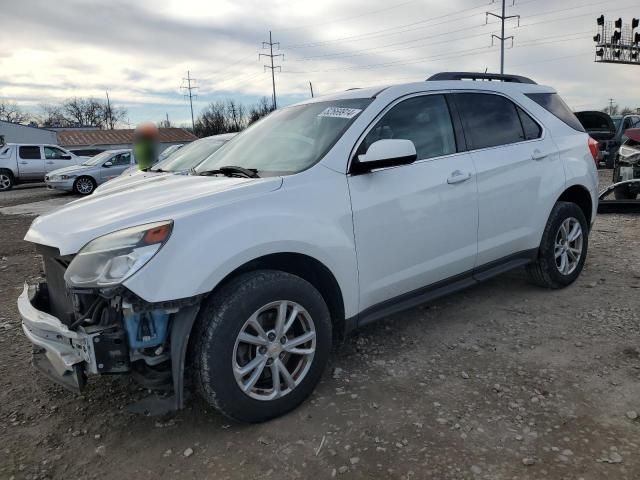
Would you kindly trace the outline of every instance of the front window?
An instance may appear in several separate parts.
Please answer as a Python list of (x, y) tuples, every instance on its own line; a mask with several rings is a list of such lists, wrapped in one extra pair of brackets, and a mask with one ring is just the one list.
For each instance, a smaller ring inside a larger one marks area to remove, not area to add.
[(622, 118), (620, 117), (612, 117), (612, 120), (614, 124), (616, 131), (619, 128), (622, 121)]
[(233, 166), (255, 170), (259, 176), (267, 176), (293, 174), (305, 170), (319, 161), (335, 143), (358, 116), (370, 103), (372, 99), (349, 99), (305, 104), (277, 110), (238, 135), (227, 146), (208, 158), (196, 168), (196, 173), (215, 170), (225, 166)]
[(45, 158), (48, 159), (63, 159), (63, 157), (67, 155), (66, 153), (59, 149), (54, 147), (45, 146), (44, 148)]
[(225, 142), (221, 140), (207, 139), (201, 139), (193, 142), (168, 155), (168, 157), (154, 165), (150, 171), (181, 172), (192, 169), (219, 149)]
[(83, 166), (94, 166), (102, 163), (107, 161), (112, 155), (112, 153), (107, 151), (101, 153), (82, 163)]

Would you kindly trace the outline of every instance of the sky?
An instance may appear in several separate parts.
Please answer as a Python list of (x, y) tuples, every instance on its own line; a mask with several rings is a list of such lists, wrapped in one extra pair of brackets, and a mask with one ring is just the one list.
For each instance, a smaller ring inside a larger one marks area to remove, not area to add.
[[(485, 12), (500, 13), (500, 1), (480, 0), (326, 0), (316, 2), (297, 0), (19, 0), (3, 2), (0, 42), (0, 99), (15, 102), (30, 112), (37, 112), (41, 104), (55, 103), (74, 96), (105, 98), (107, 90), (112, 103), (126, 108), (131, 127), (143, 121), (161, 121), (167, 114), (173, 124), (190, 125), (189, 103), (181, 89), (188, 70), (196, 82), (195, 116), (210, 102), (232, 98), (249, 104), (264, 96), (271, 98), (271, 74), (263, 65), (270, 59), (258, 56), (269, 51), (261, 46), (272, 30), (275, 53), (285, 55), (274, 60), (282, 68), (274, 73), (279, 107), (310, 98), (310, 81), (316, 96), (352, 88), (420, 81), (439, 71), (500, 71), (500, 44), (491, 36), (500, 34), (499, 21)], [(505, 36), (515, 37), (505, 43), (505, 72), (529, 76), (539, 83), (553, 86), (575, 110), (602, 109), (612, 97), (619, 106), (640, 107), (640, 66), (594, 63), (596, 17), (602, 14), (608, 19), (640, 17), (639, 0), (507, 0), (507, 15), (521, 15), (507, 21)]]

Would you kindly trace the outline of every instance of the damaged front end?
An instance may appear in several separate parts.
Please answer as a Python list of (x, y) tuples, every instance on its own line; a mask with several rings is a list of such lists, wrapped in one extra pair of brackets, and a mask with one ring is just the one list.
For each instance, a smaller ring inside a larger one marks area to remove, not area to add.
[[(164, 411), (183, 408), (184, 366), (189, 334), (199, 308), (200, 296), (160, 303), (148, 303), (118, 283), (102, 281), (87, 277), (87, 286), (77, 286), (68, 281), (71, 267), (80, 263), (82, 270), (91, 272), (91, 268), (86, 268), (87, 262), (96, 264), (96, 259), (83, 259), (76, 263), (77, 255), (61, 257), (57, 249), (37, 244), (37, 249), (42, 256), (46, 281), (32, 286), (26, 285), (18, 303), (24, 332), (34, 346), (33, 364), (49, 378), (76, 393), (83, 389), (89, 375), (118, 374), (130, 374), (140, 385), (153, 390), (174, 393), (163, 398), (163, 406), (153, 405), (141, 409), (147, 413), (155, 409)], [(149, 247), (149, 241), (142, 238), (135, 245), (123, 248), (119, 244), (117, 254), (130, 255), (126, 252)], [(101, 277), (106, 279), (105, 270), (110, 274), (124, 270), (120, 265), (99, 268)], [(96, 255), (112, 255), (108, 262), (120, 261), (112, 250), (99, 249)]]

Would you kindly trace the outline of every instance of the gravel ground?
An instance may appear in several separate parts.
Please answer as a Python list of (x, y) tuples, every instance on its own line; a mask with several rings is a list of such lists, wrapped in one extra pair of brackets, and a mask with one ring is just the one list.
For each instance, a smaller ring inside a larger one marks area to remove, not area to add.
[[(119, 377), (94, 378), (82, 395), (72, 395), (38, 375), (29, 364), (29, 346), (20, 329), (15, 303), (24, 280), (39, 274), (39, 262), (32, 247), (21, 241), (31, 218), (0, 214), (0, 460), (0, 478), (181, 478), (247, 478), (536, 479), (640, 479), (640, 342), (640, 222), (632, 215), (603, 215), (598, 218), (590, 240), (589, 256), (583, 274), (573, 286), (557, 292), (532, 287), (520, 270), (430, 304), (394, 316), (366, 328), (349, 338), (334, 354), (324, 378), (310, 400), (289, 415), (265, 424), (249, 426), (232, 423), (194, 398), (186, 410), (161, 419), (129, 415), (123, 406), (144, 394), (134, 383)], [(603, 181), (611, 174), (603, 170)]]

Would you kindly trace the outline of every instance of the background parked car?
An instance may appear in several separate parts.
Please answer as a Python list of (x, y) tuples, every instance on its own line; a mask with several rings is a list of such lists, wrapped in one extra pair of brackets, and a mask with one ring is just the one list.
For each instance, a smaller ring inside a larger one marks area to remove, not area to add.
[(610, 154), (610, 146), (616, 135), (616, 128), (612, 119), (607, 113), (599, 111), (584, 111), (574, 113), (584, 128), (591, 137), (598, 142), (600, 155), (597, 162), (604, 162), (607, 168), (613, 168), (615, 156)]
[(145, 171), (141, 171), (135, 166), (126, 169), (119, 177), (100, 187), (99, 192), (121, 187), (147, 178), (167, 173), (182, 173), (187, 172), (209, 157), (227, 142), (237, 134), (235, 133), (230, 133), (211, 136), (200, 139), (186, 145), (176, 151), (164, 160), (157, 163), (151, 168)]
[(81, 156), (92, 157), (105, 151), (105, 149), (101, 148), (77, 148), (68, 150), (76, 155)]
[(15, 184), (34, 182), (43, 182), (46, 173), (65, 167), (76, 165), (85, 161), (87, 157), (78, 156), (67, 150), (57, 145), (29, 144), (19, 144), (11, 143), (0, 146), (0, 191), (10, 190)]
[[(613, 174), (613, 182), (615, 183), (630, 180), (640, 179), (640, 128), (626, 130), (623, 135), (624, 141), (619, 150)], [(615, 189), (614, 194), (615, 198), (621, 200), (630, 200), (635, 199), (640, 192), (640, 181), (635, 183), (622, 186)]]
[(87, 160), (80, 165), (63, 168), (51, 172), (44, 178), (48, 189), (54, 189), (70, 191), (83, 195), (89, 195), (95, 190), (97, 186), (120, 175), (125, 170), (136, 164), (132, 151), (128, 149), (122, 150), (109, 150), (101, 153)]
[(172, 145), (168, 147), (159, 154), (158, 160), (161, 161), (165, 160), (167, 158), (172, 154), (185, 145), (183, 144), (179, 144), (177, 145)]
[(615, 164), (614, 164), (618, 150), (627, 138), (624, 138), (624, 132), (632, 128), (640, 128), (640, 115), (628, 115), (624, 116), (620, 115), (615, 115), (611, 117), (615, 127), (615, 133), (613, 138), (607, 143), (606, 148), (608, 152), (608, 157), (607, 168), (614, 168)]

